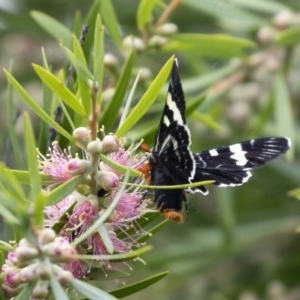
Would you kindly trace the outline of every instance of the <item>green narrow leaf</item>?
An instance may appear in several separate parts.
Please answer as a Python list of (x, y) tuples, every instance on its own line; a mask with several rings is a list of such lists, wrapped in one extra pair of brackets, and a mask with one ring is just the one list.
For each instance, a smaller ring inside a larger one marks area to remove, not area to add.
[(223, 129), (223, 127), (219, 124), (209, 115), (200, 113), (201, 112), (197, 111), (193, 113), (192, 117), (199, 122), (200, 122), (206, 126), (207, 127), (215, 130), (222, 131)]
[(89, 81), (94, 81), (94, 76), (90, 71), (87, 64), (83, 51), (82, 47), (78, 40), (76, 36), (73, 36), (73, 45), (74, 53), (67, 48), (63, 47), (65, 52), (72, 64), (76, 72), (79, 93), (80, 95), (81, 101), (88, 116), (91, 111), (91, 96), (89, 84)]
[(112, 291), (110, 293), (118, 298), (122, 298), (130, 295), (144, 289), (149, 286), (155, 283), (163, 278), (170, 273), (167, 271), (164, 272), (160, 273), (157, 274), (135, 283)]
[(25, 286), (16, 297), (12, 298), (15, 300), (19, 300), (30, 299), (30, 298), (32, 294), (33, 289), (36, 283), (36, 281), (29, 283), (25, 285)]
[(117, 130), (116, 135), (120, 137), (127, 133), (127, 131), (137, 123), (148, 110), (153, 103), (156, 99), (160, 91), (166, 82), (171, 70), (174, 59), (173, 55), (166, 63), (160, 71), (148, 89), (142, 97), (138, 103), (133, 109), (126, 119), (124, 121), (121, 127)]
[(86, 116), (86, 113), (83, 106), (80, 103), (77, 98), (64, 84), (59, 78), (55, 76), (50, 72), (39, 65), (33, 64), (33, 67), (35, 71), (42, 81), (59, 97), (63, 100), (65, 104), (69, 106), (72, 109), (78, 114), (82, 116)]
[[(287, 85), (281, 72), (278, 72), (275, 78), (273, 87), (275, 104), (275, 126), (274, 131), (276, 135), (280, 135), (288, 137), (292, 140), (294, 140), (295, 132), (294, 134), (293, 116), (290, 98)], [(291, 148), (287, 155), (291, 158), (293, 152)]]
[(97, 231), (99, 234), (104, 245), (107, 250), (108, 253), (111, 254), (114, 252), (114, 246), (109, 234), (108, 230), (104, 224), (99, 224)]
[(249, 48), (254, 47), (255, 43), (249, 40), (240, 38), (236, 38), (228, 35), (222, 34), (198, 34), (189, 33), (185, 34), (177, 34), (172, 36), (167, 44), (161, 50), (170, 52), (181, 51), (195, 52), (199, 55), (210, 57), (228, 57), (241, 56), (245, 55), (244, 50)]
[(102, 154), (100, 154), (100, 157), (103, 162), (112, 168), (116, 171), (122, 174), (126, 174), (126, 173), (129, 169), (129, 175), (133, 177), (138, 177), (142, 175), (140, 172), (134, 169), (131, 169), (126, 166), (122, 165), (118, 163), (106, 156)]
[(87, 283), (80, 280), (74, 278), (74, 279), (71, 280), (70, 283), (79, 293), (87, 297), (91, 300), (115, 300), (118, 299), (104, 291), (97, 288)]
[(4, 72), (6, 77), (9, 82), (13, 87), (19, 94), (27, 105), (34, 111), (34, 113), (51, 126), (58, 132), (70, 141), (72, 142), (73, 141), (73, 137), (65, 130), (60, 125), (56, 123), (54, 119), (43, 110), (27, 92), (19, 83), (8, 71), (4, 69)]
[(28, 168), (29, 172), (30, 180), (33, 184), (31, 186), (31, 196), (30, 194), (31, 201), (34, 201), (35, 197), (39, 194), (42, 188), (41, 179), (39, 175), (38, 161), (37, 156), (35, 139), (29, 116), (27, 112), (25, 112), (24, 115), (24, 119), (25, 141), (25, 145), (27, 161)]
[(109, 33), (112, 38), (118, 47), (120, 48), (122, 44), (122, 39), (119, 28), (119, 25), (115, 11), (112, 4), (111, 0), (106, 0), (104, 1), (100, 1), (100, 13), (102, 17), (103, 21), (103, 22)]
[(137, 16), (137, 23), (139, 30), (143, 30), (146, 24), (147, 25), (151, 20), (151, 16), (157, 2), (157, 0), (141, 0), (138, 7)]
[(34, 20), (48, 33), (59, 41), (62, 41), (64, 45), (71, 46), (72, 36), (72, 32), (65, 26), (50, 16), (38, 11), (31, 11), (31, 15)]
[(102, 115), (99, 123), (105, 125), (105, 130), (110, 132), (115, 121), (121, 106), (122, 106), (131, 76), (132, 71), (135, 57), (134, 52), (131, 52), (127, 60), (117, 83), (116, 89), (113, 97), (107, 105)]
[[(17, 117), (15, 103), (13, 97), (13, 92), (12, 85), (8, 84), (7, 87), (7, 111), (8, 129), (10, 144), (11, 142), (12, 151), (14, 159), (14, 167), (23, 168), (25, 167), (23, 154), (19, 143), (19, 139), (17, 135), (17, 131), (15, 130), (15, 126), (17, 121)], [(12, 68), (11, 63), (10, 65), (10, 71)]]
[[(69, 300), (69, 298), (67, 294), (66, 294), (64, 289), (61, 285), (56, 277), (53, 273), (50, 273), (50, 282), (51, 290), (53, 294), (55, 299), (58, 300)], [(48, 269), (51, 269), (51, 265), (50, 268)], [(50, 263), (49, 264), (50, 266)]]
[(25, 196), (24, 192), (21, 187), (19, 183), (16, 179), (12, 172), (2, 163), (0, 161), (0, 180), (1, 184), (5, 186), (5, 187), (13, 197), (20, 201), (25, 201)]
[(299, 43), (300, 39), (300, 26), (295, 26), (282, 31), (276, 34), (275, 39), (280, 45), (287, 46), (291, 46), (296, 44)]
[(121, 253), (113, 254), (109, 255), (109, 254), (104, 255), (100, 255), (82, 254), (76, 255), (77, 258), (83, 260), (106, 260), (118, 262), (119, 260), (120, 262), (134, 259), (149, 251), (153, 248), (151, 245), (147, 245), (140, 248), (131, 251), (126, 253)]
[(103, 80), (104, 66), (104, 28), (99, 14), (98, 13), (95, 26), (94, 39), (94, 67), (93, 65), (95, 79), (98, 83), (99, 87), (102, 87)]
[(232, 4), (235, 6), (236, 5), (242, 7), (244, 7), (251, 10), (254, 10), (261, 14), (263, 12), (271, 14), (275, 14), (282, 11), (291, 9), (289, 7), (289, 6), (283, 4), (283, 3), (267, 0), (262, 1), (260, 0), (250, 0), (252, 1), (244, 0), (233, 0)]
[(89, 80), (93, 80), (93, 76), (91, 72), (89, 71), (87, 66), (85, 60), (83, 61), (74, 53), (69, 49), (65, 47), (63, 47), (63, 49), (69, 60), (70, 60), (76, 71), (76, 75), (86, 82)]
[(0, 203), (0, 214), (7, 223), (14, 224), (20, 224), (20, 220), (15, 216), (15, 212), (14, 212), (5, 206), (7, 202), (8, 203), (15, 203), (15, 199), (8, 195), (0, 191), (1, 202)]
[(78, 184), (82, 183), (84, 177), (80, 176), (76, 176), (65, 182), (51, 191), (47, 193), (44, 197), (45, 197), (45, 204), (46, 206), (51, 205), (53, 205), (57, 203), (70, 194), (75, 190)]
[(140, 238), (138, 240), (139, 243), (143, 243), (154, 236), (154, 234), (161, 230), (166, 224), (170, 222), (170, 220), (166, 219), (162, 221), (149, 229), (147, 229), (147, 233), (149, 234), (143, 236)]

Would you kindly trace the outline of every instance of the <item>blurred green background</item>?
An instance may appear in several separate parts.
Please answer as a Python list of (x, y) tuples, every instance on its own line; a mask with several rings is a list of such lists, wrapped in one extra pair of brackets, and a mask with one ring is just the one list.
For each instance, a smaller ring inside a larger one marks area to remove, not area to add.
[[(288, 195), (289, 191), (300, 186), (299, 163), (298, 159), (300, 142), (299, 126), (300, 72), (300, 0), (283, 1), (259, 0), (185, 0), (180, 4), (167, 21), (177, 24), (179, 33), (191, 33), (224, 34), (247, 39), (255, 43), (254, 47), (247, 48), (243, 55), (225, 55), (204, 53), (194, 45), (191, 50), (182, 49), (166, 51), (157, 46), (141, 51), (137, 56), (135, 68), (144, 68), (152, 74), (147, 80), (151, 80), (167, 59), (175, 52), (179, 59), (181, 76), (187, 102), (204, 99), (197, 111), (190, 114), (188, 119), (192, 134), (194, 152), (255, 137), (274, 135), (285, 135), (292, 139), (293, 146), (286, 157), (281, 158), (262, 169), (256, 170), (249, 183), (234, 189), (217, 189), (210, 186), (210, 195), (206, 197), (195, 195), (189, 197), (187, 221), (182, 225), (170, 223), (150, 241), (155, 249), (145, 256), (146, 266), (138, 262), (132, 264), (135, 280), (155, 272), (170, 270), (170, 274), (157, 284), (127, 299), (210, 299), (214, 300), (237, 299), (244, 300), (267, 299), (300, 299), (300, 237), (295, 231), (300, 224), (299, 212), (300, 204), (297, 199)], [(67, 61), (55, 40), (38, 26), (29, 15), (29, 11), (36, 10), (49, 14), (72, 29), (75, 14), (84, 17), (93, 1), (66, 0), (36, 1), (15, 0), (11, 1), (0, 1), (0, 67), (10, 68), (13, 63), (13, 74), (37, 100), (41, 94), (41, 86), (31, 67), (31, 63), (42, 63), (41, 46), (45, 51), (54, 70), (67, 65)], [(139, 0), (112, 0), (119, 21), (122, 38), (129, 35), (142, 36), (137, 27), (136, 18)], [(8, 125), (6, 119), (6, 81), (0, 72), (0, 102), (2, 114), (0, 126), (1, 157), (9, 166), (13, 162), (9, 149)], [(144, 129), (160, 117), (164, 96), (160, 104), (154, 108), (148, 120), (142, 120), (140, 125), (130, 133), (130, 137), (139, 138), (143, 136)], [(111, 39), (107, 36), (106, 53), (113, 53), (122, 58)], [(154, 12), (153, 21), (159, 17), (164, 7), (158, 0)], [(146, 142), (153, 143), (153, 132), (147, 132)], [(22, 129), (17, 122), (15, 128), (22, 140)], [(146, 89), (147, 79), (138, 87), (142, 92)], [(16, 102), (16, 113), (24, 109), (23, 105)]]

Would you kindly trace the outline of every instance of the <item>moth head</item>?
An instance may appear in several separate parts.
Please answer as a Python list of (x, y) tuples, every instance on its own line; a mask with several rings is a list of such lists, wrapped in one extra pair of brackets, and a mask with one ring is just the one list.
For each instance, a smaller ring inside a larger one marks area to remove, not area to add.
[(174, 221), (180, 224), (182, 224), (184, 222), (184, 218), (181, 212), (176, 211), (171, 209), (164, 209), (162, 212), (164, 216), (166, 219)]

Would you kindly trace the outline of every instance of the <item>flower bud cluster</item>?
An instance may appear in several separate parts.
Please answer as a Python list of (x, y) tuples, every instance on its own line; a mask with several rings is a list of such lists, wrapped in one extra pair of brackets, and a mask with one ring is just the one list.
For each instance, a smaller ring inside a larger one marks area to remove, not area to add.
[(8, 257), (2, 267), (3, 278), (4, 278), (2, 287), (5, 294), (9, 297), (16, 296), (27, 283), (36, 282), (31, 295), (32, 299), (46, 299), (49, 292), (49, 278), (51, 274), (58, 278), (59, 282), (66, 287), (73, 277), (72, 273), (63, 269), (60, 264), (68, 263), (75, 260), (77, 252), (65, 238), (57, 237), (55, 232), (51, 229), (45, 229), (36, 233), (35, 243), (23, 238), (13, 252), (9, 252)]
[[(120, 145), (119, 141), (116, 136), (112, 135), (105, 135), (102, 140), (99, 139), (93, 140), (86, 144), (85, 147), (86, 151), (92, 159), (94, 157), (97, 161), (100, 154), (105, 154), (105, 155), (119, 151)], [(101, 170), (96, 170), (94, 177), (95, 180), (99, 186), (99, 188), (109, 192), (116, 188), (119, 184), (119, 180), (118, 176), (114, 173), (109, 171)], [(84, 131), (81, 127), (80, 131)]]

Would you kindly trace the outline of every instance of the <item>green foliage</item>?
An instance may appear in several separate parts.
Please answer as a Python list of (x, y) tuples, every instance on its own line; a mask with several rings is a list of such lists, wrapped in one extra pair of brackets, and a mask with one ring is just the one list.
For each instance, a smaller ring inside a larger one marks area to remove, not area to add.
[[(299, 202), (291, 197), (300, 198), (298, 153), (300, 144), (298, 112), (300, 93), (299, 16), (300, 4), (292, 1), (259, 0), (209, 1), (188, 0), (184, 1), (149, 1), (97, 0), (83, 3), (79, 1), (60, 3), (61, 12), (50, 1), (42, 14), (31, 0), (21, 6), (28, 5), (31, 14), (17, 16), (0, 8), (0, 19), (6, 26), (1, 40), (3, 61), (9, 61), (12, 55), (18, 62), (5, 67), (4, 73), (8, 83), (7, 94), (2, 96), (8, 107), (1, 107), (9, 120), (0, 137), (2, 143), (10, 146), (1, 152), (5, 164), (0, 164), (0, 214), (3, 220), (3, 240), (19, 240), (25, 237), (32, 240), (34, 229), (43, 227), (45, 206), (57, 204), (75, 190), (84, 194), (84, 186), (89, 184), (90, 177), (79, 175), (64, 182), (52, 182), (50, 177), (39, 173), (36, 148), (45, 153), (49, 144), (49, 128), (54, 129), (61, 147), (65, 148), (69, 146), (83, 156), (72, 134), (73, 129), (80, 127), (97, 128), (94, 133), (102, 140), (102, 132), (112, 133), (120, 138), (126, 136), (128, 144), (140, 143), (141, 138), (152, 146), (166, 95), (166, 85), (174, 57), (178, 58), (187, 107), (187, 117), (192, 132), (193, 150), (197, 151), (258, 136), (285, 135), (292, 139), (292, 148), (287, 157), (256, 173), (252, 181), (240, 188), (212, 191), (210, 198), (191, 199), (192, 207), (183, 226), (162, 221), (156, 212), (149, 212), (126, 231), (117, 232), (118, 237), (125, 238), (140, 230), (150, 233), (139, 238), (137, 242), (146, 243), (150, 238), (154, 246), (140, 246), (126, 253), (113, 253), (113, 244), (105, 223), (118, 203), (118, 197), (127, 189), (135, 189), (128, 183), (142, 175), (137, 169), (125, 167), (102, 153), (96, 157), (123, 176), (119, 194), (81, 239), (75, 239), (73, 245), (78, 245), (96, 230), (100, 231), (110, 254), (104, 258), (119, 263), (135, 263), (143, 257), (148, 265), (125, 272), (110, 271), (105, 275), (99, 266), (94, 280), (71, 280), (72, 291), (66, 290), (51, 272), (50, 284), (54, 299), (79, 299), (78, 293), (87, 299), (114, 299), (129, 296), (133, 299), (171, 298), (196, 299), (243, 299), (243, 292), (251, 290), (260, 299), (272, 299), (268, 290), (272, 282), (279, 281), (286, 286), (286, 294), (298, 289), (299, 258), (297, 237), (294, 231), (298, 225)], [(5, 54), (5, 45), (14, 48), (8, 37), (12, 35), (8, 28), (21, 30), (25, 41), (19, 41), (33, 56), (22, 56), (22, 65), (14, 51)], [(34, 288), (34, 282), (25, 285), (15, 299), (28, 299)], [(74, 208), (72, 204), (53, 229), (59, 233)], [(40, 60), (29, 45), (33, 39), (44, 45)], [(104, 256), (81, 253), (80, 257), (94, 266), (94, 261), (101, 260)], [(84, 42), (80, 40), (80, 28), (86, 24), (90, 27)], [(107, 285), (107, 279), (126, 280), (126, 286), (120, 287), (114, 282)], [(55, 111), (58, 105), (62, 106), (63, 116), (61, 120), (55, 120)], [(5, 256), (15, 245), (0, 243)], [(34, 83), (42, 93), (32, 92), (28, 83)], [(108, 64), (106, 54), (114, 55), (116, 63)], [(73, 69), (70, 84), (65, 85), (71, 65)], [(162, 279), (163, 285), (143, 290)], [(20, 126), (17, 108), (24, 111)], [(47, 49), (50, 43), (55, 53), (52, 57)], [(253, 275), (252, 268), (259, 268), (260, 272)], [(177, 30), (164, 25), (177, 24)], [(54, 184), (47, 192), (41, 188)], [(62, 24), (66, 20), (73, 20), (72, 24)], [(7, 83), (1, 83), (3, 91)]]

